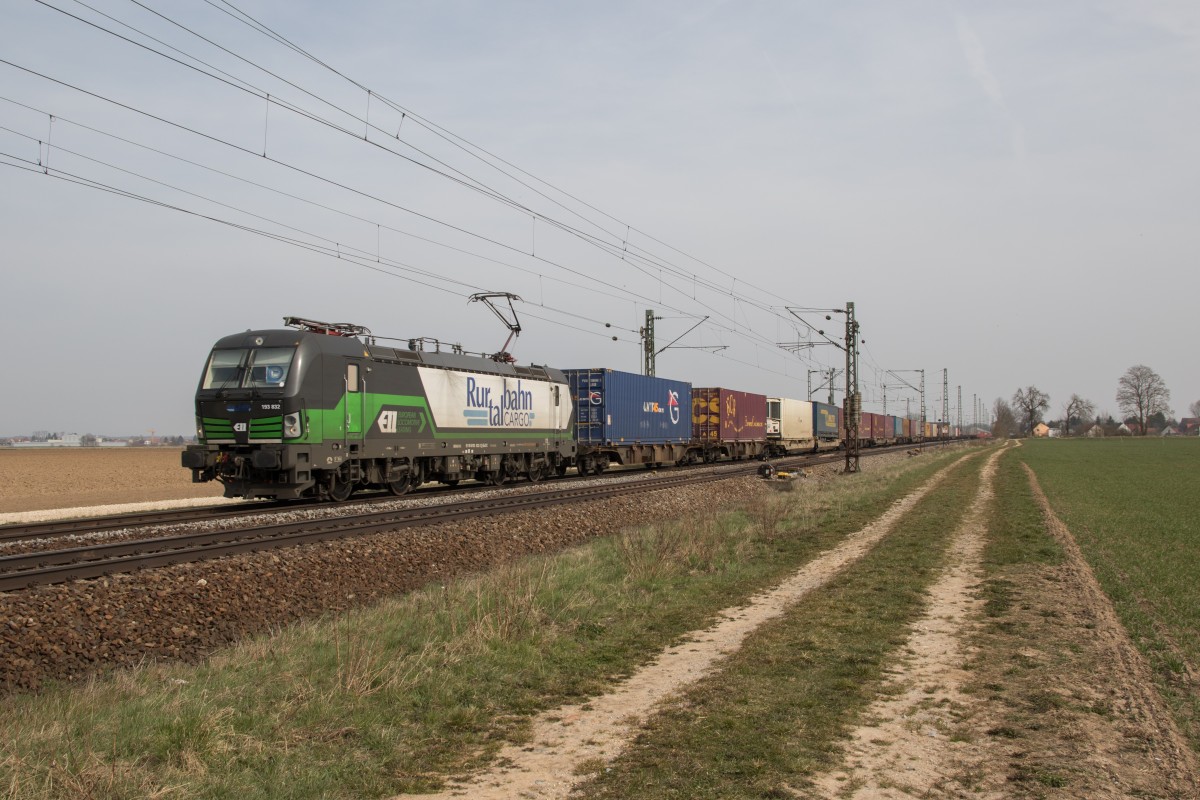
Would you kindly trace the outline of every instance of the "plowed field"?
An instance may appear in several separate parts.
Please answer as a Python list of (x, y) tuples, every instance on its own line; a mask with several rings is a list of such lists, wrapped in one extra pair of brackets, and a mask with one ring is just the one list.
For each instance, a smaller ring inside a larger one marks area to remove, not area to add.
[(176, 447), (137, 447), (133, 448), (57, 448), (35, 449), (0, 448), (0, 513), (202, 497), (220, 497), (222, 492), (218, 483), (192, 484), (190, 471), (180, 466), (180, 449)]

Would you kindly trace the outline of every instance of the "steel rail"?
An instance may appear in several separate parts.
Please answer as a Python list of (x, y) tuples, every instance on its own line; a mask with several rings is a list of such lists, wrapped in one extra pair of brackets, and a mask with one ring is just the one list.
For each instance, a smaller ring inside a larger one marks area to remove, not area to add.
[[(0, 591), (10, 591), (37, 584), (56, 583), (142, 568), (188, 562), (230, 554), (450, 520), (473, 515), (539, 507), (576, 500), (596, 499), (732, 478), (757, 472), (760, 462), (722, 464), (720, 471), (700, 474), (683, 473), (604, 486), (571, 487), (495, 497), (480, 501), (460, 501), (428, 506), (338, 516), (296, 522), (128, 540), (54, 550), (45, 550), (0, 557)], [(58, 535), (138, 527), (134, 519), (149, 518), (141, 526), (181, 522), (199, 522), (280, 510), (340, 508), (344, 511), (403, 498), (386, 495), (366, 498), (356, 504), (280, 504), (271, 502), (254, 505), (220, 506), (189, 510), (190, 514), (158, 512), (62, 521), (66, 526)], [(771, 462), (778, 469), (838, 462), (840, 455), (827, 453), (785, 457)], [(637, 473), (626, 471), (609, 473), (613, 478)], [(480, 485), (466, 491), (480, 491), (495, 487)]]
[(151, 567), (190, 562), (228, 555), (351, 536), (356, 536), (471, 517), (658, 490), (728, 479), (729, 473), (670, 476), (603, 486), (586, 486), (427, 506), (221, 531), (211, 531), (0, 557), (0, 591), (12, 591), (40, 584), (52, 584)]

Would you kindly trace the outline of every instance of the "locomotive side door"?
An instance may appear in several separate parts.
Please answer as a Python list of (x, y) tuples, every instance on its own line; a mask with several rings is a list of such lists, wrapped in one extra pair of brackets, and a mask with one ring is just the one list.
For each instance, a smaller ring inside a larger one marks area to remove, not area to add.
[(345, 430), (347, 439), (358, 441), (362, 440), (363, 423), (365, 408), (365, 390), (362, 366), (360, 361), (352, 360), (346, 364), (344, 405), (345, 411)]

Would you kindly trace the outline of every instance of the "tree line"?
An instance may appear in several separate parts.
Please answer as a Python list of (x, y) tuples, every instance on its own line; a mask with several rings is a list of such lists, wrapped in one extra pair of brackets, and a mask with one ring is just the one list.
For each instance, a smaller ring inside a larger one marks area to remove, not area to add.
[[(1161, 377), (1150, 367), (1139, 364), (1129, 368), (1118, 381), (1116, 400), (1127, 424), (1135, 424), (1141, 435), (1145, 435), (1151, 427), (1165, 428), (1169, 424), (1176, 424), (1169, 405), (1170, 391)], [(1043, 415), (1050, 407), (1050, 396), (1035, 386), (1020, 387), (1012, 396), (1011, 403), (1001, 398), (996, 399), (993, 412), (993, 436), (1003, 438), (1024, 433), (1029, 434), (1043, 419)], [(1104, 422), (1096, 414), (1096, 403), (1073, 393), (1063, 406), (1063, 417), (1056, 425), (1067, 435), (1094, 420), (1097, 425)], [(1189, 407), (1192, 417), (1200, 417), (1200, 399)], [(1110, 416), (1106, 423), (1116, 425)]]

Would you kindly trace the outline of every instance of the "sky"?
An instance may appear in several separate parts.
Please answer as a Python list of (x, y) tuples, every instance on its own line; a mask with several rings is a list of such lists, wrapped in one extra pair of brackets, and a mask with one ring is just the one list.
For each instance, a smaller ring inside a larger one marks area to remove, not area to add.
[(705, 385), (804, 399), (822, 370), (844, 367), (845, 307), (852, 301), (861, 331), (859, 377), (865, 411), (918, 412), (923, 369), (928, 419), (941, 417), (944, 369), (954, 422), (1030, 384), (1049, 394), (1052, 420), (1075, 393), (1117, 417), (1117, 380), (1133, 364), (1148, 364), (1166, 381), (1176, 417), (1200, 398), (1195, 352), (1200, 233), (1200, 6), (1190, 0), (1094, 0), (1090, 2), (623, 2), (296, 2), (3, 0), (0, 4), (0, 317), (0, 437), (45, 430), (111, 435), (192, 433), (194, 392), (211, 343), (230, 332), (281, 327), (285, 315), (366, 325), (382, 343), (425, 336), (490, 354), (509, 332), (471, 293), (514, 292), (522, 333), (509, 348), (520, 362), (640, 371), (644, 314), (655, 313), (658, 375)]

